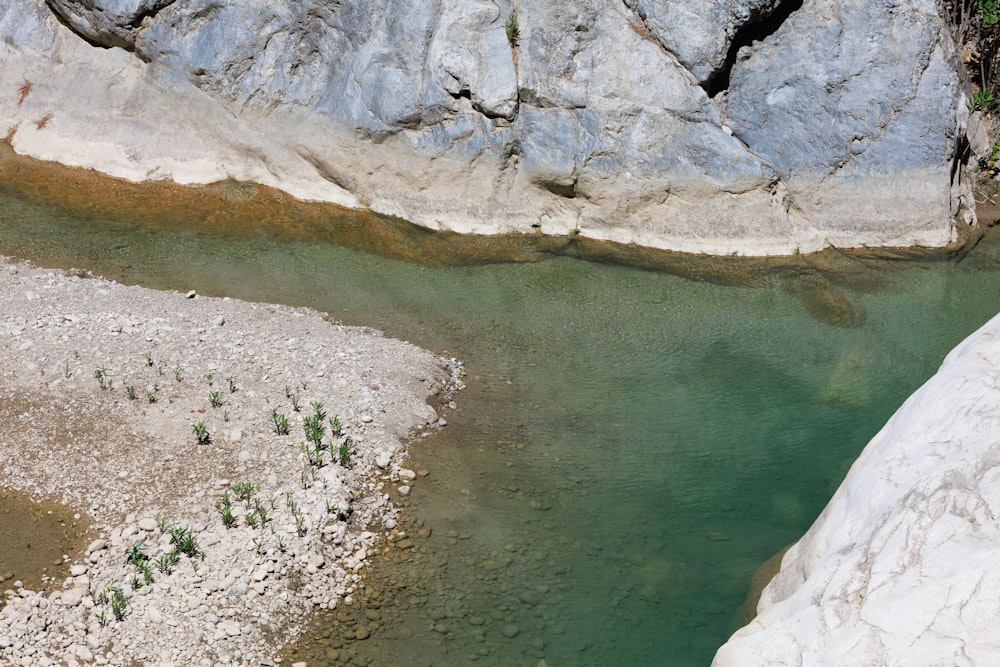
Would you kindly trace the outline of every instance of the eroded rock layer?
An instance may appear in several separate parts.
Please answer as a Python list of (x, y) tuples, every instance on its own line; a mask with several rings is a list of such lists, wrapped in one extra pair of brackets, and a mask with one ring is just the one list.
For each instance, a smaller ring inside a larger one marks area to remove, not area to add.
[(645, 0), (512, 3), (508, 0), (448, 0), (438, 3), (332, 0), (9, 0), (0, 9), (0, 129), (19, 152), (136, 179), (170, 178), (186, 184), (235, 177), (275, 185), (295, 195), (394, 214), (430, 228), (485, 233), (537, 230), (696, 252), (776, 255), (837, 245), (944, 245), (954, 239), (963, 190), (956, 167), (968, 116), (955, 46), (933, 0), (700, 0), (690, 3)]

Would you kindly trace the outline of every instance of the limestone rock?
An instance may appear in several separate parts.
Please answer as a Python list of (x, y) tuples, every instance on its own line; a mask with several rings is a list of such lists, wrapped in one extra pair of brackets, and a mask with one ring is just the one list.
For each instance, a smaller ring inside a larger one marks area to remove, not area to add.
[(780, 571), (762, 593), (757, 618), (735, 634), (718, 652), (713, 665), (805, 664), (922, 665), (994, 665), (1000, 658), (1000, 574), (995, 566), (1000, 553), (1000, 467), (996, 466), (1000, 411), (1000, 391), (995, 380), (1000, 372), (1000, 315), (951, 351), (934, 377), (910, 397), (863, 451), (834, 497), (804, 537), (785, 554)]
[[(188, 184), (235, 178), (279, 187), (296, 196), (370, 208), (432, 228), (481, 233), (542, 231), (707, 253), (770, 254), (817, 250), (828, 245), (943, 245), (956, 238), (955, 214), (968, 191), (953, 175), (968, 117), (960, 61), (935, 0), (814, 0), (700, 0), (684, 3), (650, 0), (511, 3), (507, 0), (445, 0), (437, 4), (395, 1), (247, 0), (235, 4), (200, 0), (10, 0), (0, 7), (0, 127), (17, 151), (134, 179), (169, 178)], [(515, 43), (504, 26), (515, 10), (521, 33)]]

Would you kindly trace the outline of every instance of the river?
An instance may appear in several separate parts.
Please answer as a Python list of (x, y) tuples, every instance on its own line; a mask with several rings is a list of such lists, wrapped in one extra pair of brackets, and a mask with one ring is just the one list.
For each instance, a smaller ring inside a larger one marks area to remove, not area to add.
[[(932, 374), (948, 350), (1000, 309), (1000, 244), (989, 237), (960, 261), (899, 261), (843, 256), (744, 267), (736, 260), (714, 260), (653, 270), (576, 259), (571, 242), (442, 239), (394, 223), (366, 232), (371, 216), (319, 213), (295, 204), (254, 207), (259, 189), (232, 183), (176, 200), (115, 181), (105, 188), (8, 177), (0, 182), (0, 252), (57, 267), (81, 267), (126, 283), (314, 307), (348, 323), (366, 324), (466, 362), (468, 387), (444, 413), (448, 427), (411, 445), (412, 468), (429, 471), (402, 502), (411, 539), (404, 549), (389, 545), (354, 603), (318, 619), (316, 629), (288, 654), (311, 664), (432, 665), (708, 665), (716, 649), (739, 624), (751, 576), (762, 563), (805, 531), (840, 482), (852, 461), (905, 397)], [(351, 640), (363, 624), (370, 637)]]

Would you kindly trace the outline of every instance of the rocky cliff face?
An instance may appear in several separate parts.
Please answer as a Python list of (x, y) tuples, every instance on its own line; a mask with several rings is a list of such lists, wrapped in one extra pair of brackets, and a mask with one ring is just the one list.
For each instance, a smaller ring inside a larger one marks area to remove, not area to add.
[(1000, 315), (951, 351), (936, 375), (915, 393), (868, 445), (829, 504), (804, 537), (785, 554), (781, 570), (763, 592), (756, 619), (720, 649), (713, 664), (717, 667), (756, 665), (993, 665), (1000, 655), (1000, 570), (995, 566), (1000, 555), (1000, 431)]
[[(380, 0), (7, 0), (0, 8), (0, 126), (18, 151), (132, 178), (166, 178), (198, 183), (232, 176), (278, 186), (296, 195), (371, 208), (435, 228), (487, 233), (513, 231), (573, 234), (696, 252), (770, 254), (815, 250), (827, 246), (945, 244), (953, 239), (962, 189), (956, 168), (967, 117), (958, 59), (935, 0), (576, 0), (572, 2), (467, 0), (416, 3)], [(516, 16), (518, 36), (507, 28)]]

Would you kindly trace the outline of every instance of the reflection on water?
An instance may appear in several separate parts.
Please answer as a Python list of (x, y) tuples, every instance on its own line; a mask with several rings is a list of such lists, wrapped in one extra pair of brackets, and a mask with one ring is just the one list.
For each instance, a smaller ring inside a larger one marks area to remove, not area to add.
[[(313, 306), (346, 321), (367, 324), (467, 361), (468, 383), (443, 431), (413, 443), (411, 467), (429, 471), (402, 502), (407, 518), (355, 601), (317, 620), (317, 629), (288, 655), (311, 664), (514, 665), (706, 665), (737, 622), (755, 568), (805, 531), (861, 449), (903, 399), (931, 374), (947, 350), (998, 310), (997, 245), (988, 241), (961, 262), (901, 263), (866, 258), (804, 257), (772, 264), (680, 261), (670, 269), (698, 279), (577, 260), (558, 253), (598, 255), (604, 249), (566, 240), (444, 239), (400, 226), (371, 238), (362, 231), (374, 221), (273, 199), (255, 187), (229, 183), (174, 199), (129, 187), (66, 186), (67, 175), (32, 180), (30, 171), (0, 183), (0, 251), (59, 266), (82, 266), (125, 282)], [(393, 237), (404, 261), (364, 251)], [(549, 259), (527, 263), (485, 263), (493, 246), (503, 259)]]

